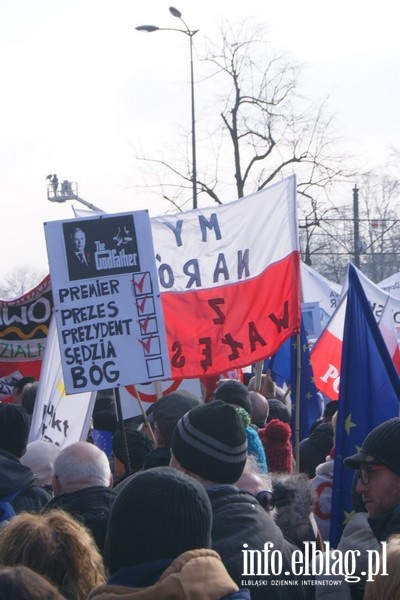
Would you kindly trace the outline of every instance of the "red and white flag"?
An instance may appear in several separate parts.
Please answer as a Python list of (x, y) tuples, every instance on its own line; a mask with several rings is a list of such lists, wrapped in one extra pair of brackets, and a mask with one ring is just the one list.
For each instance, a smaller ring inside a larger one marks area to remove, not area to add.
[(300, 324), (300, 266), (297, 221), (295, 176), (291, 176), (272, 186), (240, 200), (214, 207), (152, 218), (151, 223), (173, 378), (191, 378), (215, 374), (257, 362), (274, 353), (282, 343), (298, 329)]
[[(338, 307), (314, 346), (310, 356), (313, 369), (316, 387), (332, 400), (337, 400), (339, 395), (340, 375), (344, 321), (347, 298), (348, 279), (347, 276), (343, 287), (345, 291)], [(397, 370), (400, 372), (400, 354), (397, 341), (397, 334), (395, 326), (400, 311), (399, 300), (390, 296), (365, 276), (358, 269), (354, 268), (369, 302), (372, 311), (382, 333), (390, 354)]]
[(337, 400), (339, 396), (340, 370), (341, 366), (342, 347), (345, 315), (347, 302), (347, 292), (346, 292), (324, 330), (311, 351), (310, 358), (312, 365), (316, 387), (331, 400)]

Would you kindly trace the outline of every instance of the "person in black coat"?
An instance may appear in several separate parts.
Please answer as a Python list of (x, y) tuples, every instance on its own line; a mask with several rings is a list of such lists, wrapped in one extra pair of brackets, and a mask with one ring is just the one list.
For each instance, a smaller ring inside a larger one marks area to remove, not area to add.
[(52, 482), (54, 497), (46, 506), (46, 510), (55, 508), (64, 510), (82, 522), (91, 530), (99, 550), (103, 552), (110, 510), (118, 493), (112, 489), (113, 480), (108, 459), (103, 451), (88, 442), (76, 442), (63, 449), (55, 460)]
[(51, 498), (50, 494), (41, 487), (36, 484), (36, 478), (32, 470), (19, 461), (25, 452), (29, 435), (30, 421), (29, 415), (22, 407), (12, 404), (0, 404), (0, 524), (4, 524), (16, 514), (25, 511), (33, 512), (41, 510)]
[[(307, 597), (307, 589), (291, 571), (291, 557), (296, 547), (285, 539), (280, 529), (254, 496), (248, 492), (239, 490), (235, 484), (243, 473), (247, 459), (247, 438), (245, 429), (236, 409), (231, 405), (216, 399), (210, 403), (194, 408), (181, 418), (173, 433), (171, 446), (172, 456), (170, 465), (187, 473), (205, 485), (213, 509), (212, 548), (218, 552), (229, 574), (238, 585), (249, 588), (252, 600), (297, 600)], [(272, 551), (282, 558), (282, 568), (277, 574)], [(275, 585), (277, 581), (291, 580), (292, 585)], [(264, 552), (267, 543), (268, 551)]]

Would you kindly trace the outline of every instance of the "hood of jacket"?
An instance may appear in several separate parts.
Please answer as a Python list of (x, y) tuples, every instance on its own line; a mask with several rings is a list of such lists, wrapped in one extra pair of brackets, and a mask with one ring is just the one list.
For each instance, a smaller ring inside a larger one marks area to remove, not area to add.
[[(238, 587), (229, 576), (218, 555), (215, 551), (208, 549), (199, 549), (186, 552), (175, 559), (154, 584), (148, 587), (129, 587), (117, 585), (119, 570), (112, 578), (114, 583), (99, 586), (90, 593), (88, 600), (115, 600), (120, 599), (149, 600), (171, 598), (182, 600), (189, 598), (193, 600), (219, 600), (232, 594), (232, 598), (243, 599), (250, 598), (247, 591), (239, 591)], [(131, 567), (130, 580), (134, 580), (137, 573), (137, 581), (140, 582), (142, 568)], [(153, 567), (159, 568), (160, 560)], [(121, 569), (125, 572), (122, 577), (125, 577), (127, 569)], [(149, 571), (148, 564), (145, 571)]]
[(22, 464), (16, 456), (4, 450), (0, 450), (0, 497), (7, 496), (15, 492), (23, 489), (29, 485), (35, 482), (35, 476), (32, 470), (27, 466)]

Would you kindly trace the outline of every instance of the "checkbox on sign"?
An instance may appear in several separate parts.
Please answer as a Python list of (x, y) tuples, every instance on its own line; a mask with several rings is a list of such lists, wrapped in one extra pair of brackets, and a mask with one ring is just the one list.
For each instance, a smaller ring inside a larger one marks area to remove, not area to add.
[(153, 293), (153, 288), (151, 278), (149, 272), (142, 272), (140, 273), (135, 273), (133, 276), (133, 280), (134, 292), (135, 296), (149, 295)]
[(161, 358), (152, 358), (146, 360), (146, 364), (149, 378), (163, 378), (164, 376), (164, 372), (163, 363)]
[(158, 336), (149, 335), (151, 336), (139, 340), (143, 348), (145, 356), (160, 355), (161, 351), (160, 340)]
[(148, 335), (158, 333), (158, 325), (156, 317), (149, 315), (144, 318), (139, 320), (138, 321), (141, 335)]
[(155, 309), (154, 300), (152, 296), (148, 297), (146, 296), (142, 298), (138, 298), (136, 301), (137, 312), (139, 317), (143, 317), (149, 315), (154, 315), (155, 313)]

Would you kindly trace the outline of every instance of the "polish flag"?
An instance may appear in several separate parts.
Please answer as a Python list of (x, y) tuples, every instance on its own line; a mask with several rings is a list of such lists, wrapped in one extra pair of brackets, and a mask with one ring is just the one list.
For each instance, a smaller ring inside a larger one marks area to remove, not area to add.
[[(340, 375), (344, 321), (347, 298), (347, 290), (343, 296), (338, 307), (314, 346), (310, 357), (313, 369), (316, 387), (331, 400), (337, 400), (339, 396)], [(382, 290), (357, 269), (354, 267), (355, 272), (359, 279), (369, 301), (370, 306), (386, 344), (397, 371), (400, 373), (400, 353), (394, 321), (395, 315), (399, 314), (399, 303), (398, 299), (393, 298)], [(344, 289), (348, 288), (347, 276)]]
[(300, 326), (300, 261), (297, 222), (295, 176), (291, 176), (268, 188), (242, 199), (222, 205), (152, 218), (151, 225), (173, 378), (191, 378), (212, 375), (253, 364), (273, 354)]
[(323, 332), (318, 339), (311, 352), (310, 358), (312, 365), (316, 387), (331, 400), (337, 400), (339, 396), (340, 373), (341, 365), (342, 347), (345, 315), (347, 302), (347, 292), (346, 292)]

